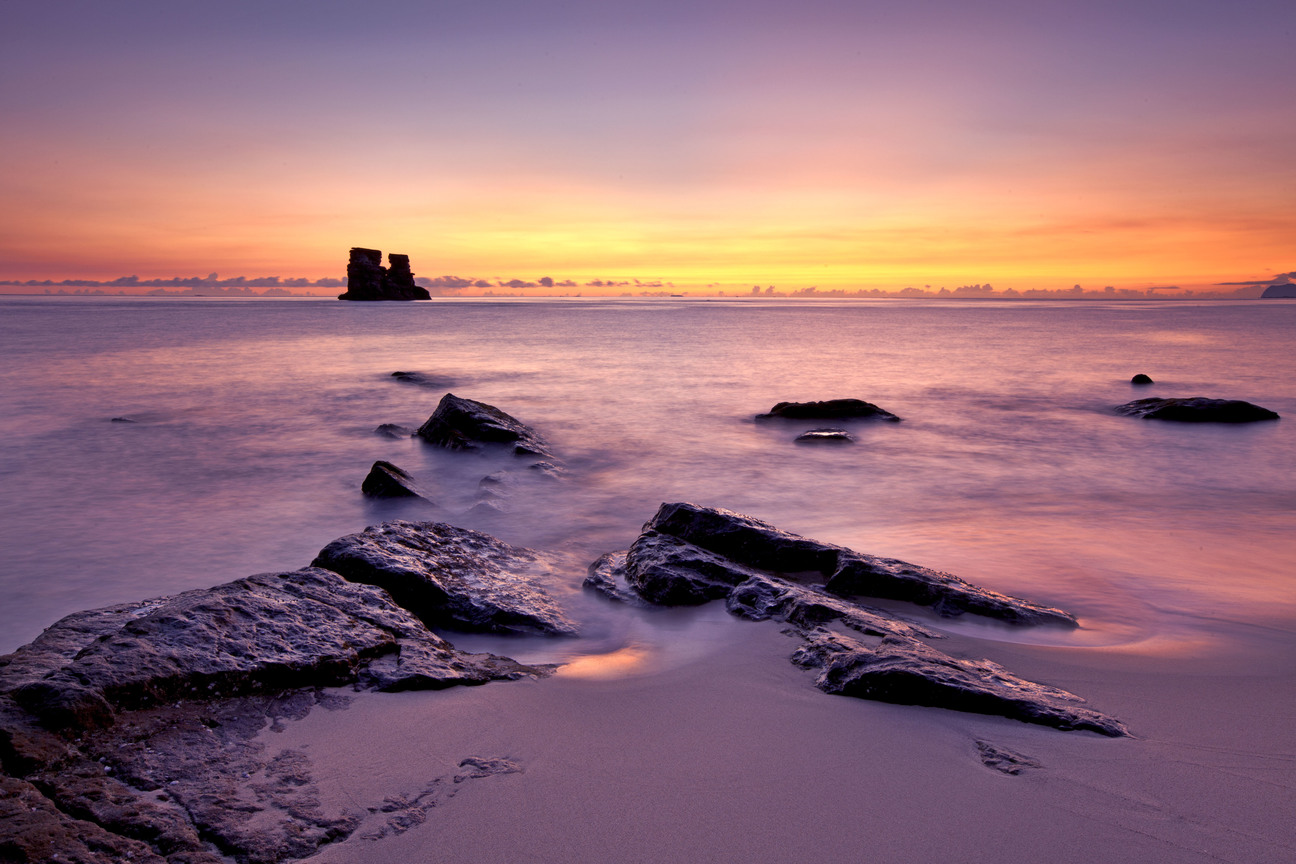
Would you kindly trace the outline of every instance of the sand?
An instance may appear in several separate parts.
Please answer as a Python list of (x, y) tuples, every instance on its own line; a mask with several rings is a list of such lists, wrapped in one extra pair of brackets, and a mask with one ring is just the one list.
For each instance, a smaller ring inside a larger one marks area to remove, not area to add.
[[(1125, 720), (1134, 737), (1118, 740), (932, 708), (889, 705), (823, 694), (813, 687), (813, 676), (786, 662), (794, 644), (775, 623), (732, 619), (712, 603), (690, 625), (706, 633), (688, 652), (673, 655), (669, 645), (633, 648), (549, 679), (406, 694), (354, 693), (346, 710), (319, 710), (260, 737), (272, 753), (285, 748), (308, 755), (325, 810), (359, 809), (403, 795), (405, 802), (371, 814), (349, 840), (322, 849), (313, 862), (918, 862), (1274, 862), (1296, 860), (1296, 638), (1286, 630), (1231, 626), (1226, 637), (1192, 643), (1150, 641), (1107, 648), (1068, 648), (1011, 643), (954, 635), (941, 648), (961, 656), (989, 657), (1023, 676), (1082, 694), (1094, 707)], [(982, 764), (979, 740), (1038, 762), (1014, 777)], [(465, 757), (502, 760), (517, 770), (453, 782)]]

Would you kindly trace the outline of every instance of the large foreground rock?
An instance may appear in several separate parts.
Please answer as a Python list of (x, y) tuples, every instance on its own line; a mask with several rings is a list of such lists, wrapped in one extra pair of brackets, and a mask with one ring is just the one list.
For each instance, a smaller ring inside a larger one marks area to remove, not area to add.
[(809, 419), (819, 420), (866, 419), (875, 419), (898, 423), (902, 418), (872, 403), (857, 399), (836, 399), (823, 401), (803, 402), (779, 402), (767, 413), (755, 415), (757, 420), (764, 420), (777, 418), (798, 420)]
[(388, 690), (441, 687), (535, 674), (539, 671), (493, 655), (472, 655), (457, 651), (379, 588), (352, 582), (327, 569), (309, 568), (293, 572), (260, 574), (207, 589), (67, 616), (25, 647), (0, 660), (0, 690), (51, 728), (111, 726), (118, 711), (139, 709), (177, 700), (357, 683)]
[(538, 583), (555, 571), (557, 558), (507, 544), (489, 535), (437, 522), (392, 521), (335, 540), (320, 552), (312, 564), (341, 574), (351, 581), (380, 586), (402, 606), (420, 617), (429, 626), (482, 632), (573, 635), (577, 628)]
[(1120, 414), (1148, 419), (1178, 422), (1244, 423), (1280, 419), (1277, 413), (1246, 401), (1217, 399), (1198, 397), (1178, 398), (1148, 398), (1136, 400), (1119, 406), (1115, 409)]
[[(783, 620), (803, 642), (792, 659), (804, 667), (822, 669), (817, 685), (829, 693), (1001, 715), (1066, 730), (1086, 730), (1108, 735), (1126, 734), (1120, 722), (1085, 707), (1079, 696), (1018, 678), (987, 660), (954, 659), (919, 640), (939, 637), (935, 632), (891, 612), (856, 602), (860, 595), (908, 601), (946, 615), (977, 614), (1020, 626), (1036, 625), (1077, 626), (1069, 613), (974, 586), (950, 574), (811, 540), (731, 511), (678, 502), (662, 506), (628, 551), (604, 555), (591, 565), (585, 586), (621, 602), (687, 606), (723, 598), (730, 613), (752, 620)], [(882, 641), (872, 646), (831, 629), (842, 626)]]
[(452, 449), (475, 450), (486, 444), (508, 445), (519, 455), (552, 456), (542, 438), (532, 429), (506, 413), (493, 406), (447, 393), (441, 400), (434, 412), (415, 434), (429, 443)]

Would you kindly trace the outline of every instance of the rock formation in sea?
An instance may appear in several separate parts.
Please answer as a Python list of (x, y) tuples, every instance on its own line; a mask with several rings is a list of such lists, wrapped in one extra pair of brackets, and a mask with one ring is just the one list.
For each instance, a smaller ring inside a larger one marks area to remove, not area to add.
[(486, 445), (509, 445), (515, 454), (553, 458), (546, 443), (533, 429), (493, 406), (447, 393), (441, 400), (433, 413), (415, 433), (429, 443), (455, 450), (474, 450)]
[(347, 291), (338, 297), (343, 300), (364, 301), (402, 301), (431, 299), (427, 290), (415, 284), (407, 255), (393, 253), (388, 255), (389, 267), (382, 267), (382, 252), (378, 250), (355, 247), (350, 250), (350, 256), (347, 269), (348, 283)]
[(1199, 397), (1177, 398), (1148, 398), (1136, 400), (1116, 407), (1115, 411), (1120, 414), (1148, 419), (1190, 423), (1245, 423), (1281, 419), (1277, 413), (1246, 401), (1218, 399)]
[(1136, 385), (1149, 385), (1155, 383), (1147, 374), (1139, 373), (1132, 376), (1130, 383)]
[(872, 403), (853, 398), (808, 402), (778, 402), (767, 413), (755, 415), (757, 420), (765, 420), (777, 418), (795, 420), (812, 419), (816, 420), (875, 419), (898, 423), (902, 418)]
[(410, 474), (392, 463), (380, 460), (374, 462), (361, 487), (362, 492), (367, 498), (420, 498), (430, 500), (419, 488)]
[(1288, 282), (1281, 282), (1268, 285), (1260, 296), (1263, 298), (1285, 298), (1289, 299), (1296, 298), (1296, 283)]
[[(320, 804), (309, 753), (301, 749), (272, 752), (258, 736), (312, 710), (343, 708), (349, 699), (338, 687), (394, 691), (545, 677), (554, 667), (521, 664), (507, 657), (462, 652), (427, 627), (424, 618), (472, 628), (568, 633), (575, 629), (531, 578), (548, 566), (543, 556), (481, 535), (434, 523), (394, 523), (330, 544), (319, 558), (361, 578), (358, 582), (323, 567), (251, 576), (208, 589), (74, 614), (54, 624), (31, 643), (0, 659), (0, 852), (3, 861), (140, 862), (183, 864), (277, 862), (306, 857), (376, 820), (414, 819), (452, 794), (455, 784), (521, 768), (505, 757), (470, 756), (399, 812), (387, 799), (333, 811)], [(437, 578), (418, 585), (418, 567), (437, 569)], [(396, 579), (394, 594), (369, 582)]]
[[(1066, 612), (974, 586), (953, 575), (896, 560), (872, 556), (795, 535), (742, 514), (684, 503), (663, 504), (627, 552), (605, 554), (592, 564), (585, 585), (615, 600), (663, 605), (693, 605), (723, 598), (730, 613), (749, 619), (785, 621), (802, 641), (792, 660), (802, 667), (821, 670), (816, 685), (828, 693), (1000, 715), (1066, 730), (1088, 730), (1111, 736), (1127, 734), (1121, 722), (1085, 707), (1080, 697), (1017, 677), (989, 661), (954, 658), (920, 641), (938, 635), (919, 624), (858, 601), (864, 597), (909, 601), (945, 616), (973, 614), (1020, 626), (1076, 626), (1076, 619)], [(832, 629), (830, 625), (881, 638), (881, 642), (866, 642)]]

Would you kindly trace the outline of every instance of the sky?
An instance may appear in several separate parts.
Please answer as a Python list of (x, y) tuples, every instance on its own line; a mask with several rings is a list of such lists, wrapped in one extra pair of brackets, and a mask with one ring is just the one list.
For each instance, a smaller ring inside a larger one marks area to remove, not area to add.
[(406, 253), (419, 276), (486, 280), (657, 280), (688, 291), (708, 285), (896, 289), (986, 283), (1005, 288), (1196, 286), (1267, 279), (1296, 267), (1296, 3), (1291, 0), (1006, 0), (605, 2), (209, 0), (4, 0), (0, 19), (0, 280), (160, 278), (218, 272), (221, 276), (342, 277), (352, 245)]

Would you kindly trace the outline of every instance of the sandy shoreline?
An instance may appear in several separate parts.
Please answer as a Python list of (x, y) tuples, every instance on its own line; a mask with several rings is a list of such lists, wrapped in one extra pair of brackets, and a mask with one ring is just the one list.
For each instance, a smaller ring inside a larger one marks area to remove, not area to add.
[[(315, 862), (494, 861), (986, 861), (1273, 862), (1293, 855), (1296, 833), (1291, 825), (1296, 747), (1288, 720), (1296, 711), (1296, 641), (1290, 633), (1256, 630), (1242, 647), (1204, 657), (1167, 657), (1126, 649), (1064, 649), (951, 637), (941, 647), (959, 656), (988, 657), (1027, 677), (1083, 694), (1092, 706), (1127, 721), (1134, 737), (1116, 740), (941, 709), (888, 705), (822, 694), (786, 658), (795, 645), (772, 624), (714, 618), (709, 651), (666, 667), (606, 679), (557, 678), (424, 693), (354, 695), (347, 710), (320, 711), (259, 736), (268, 753), (286, 749), (307, 755), (324, 811), (371, 807), (393, 797), (435, 806), (371, 814), (350, 838), (308, 859)], [(978, 740), (1039, 762), (1012, 777), (981, 764)], [(507, 759), (519, 771), (454, 782), (460, 761), (467, 757)], [(375, 839), (390, 818), (404, 815), (413, 826)]]

